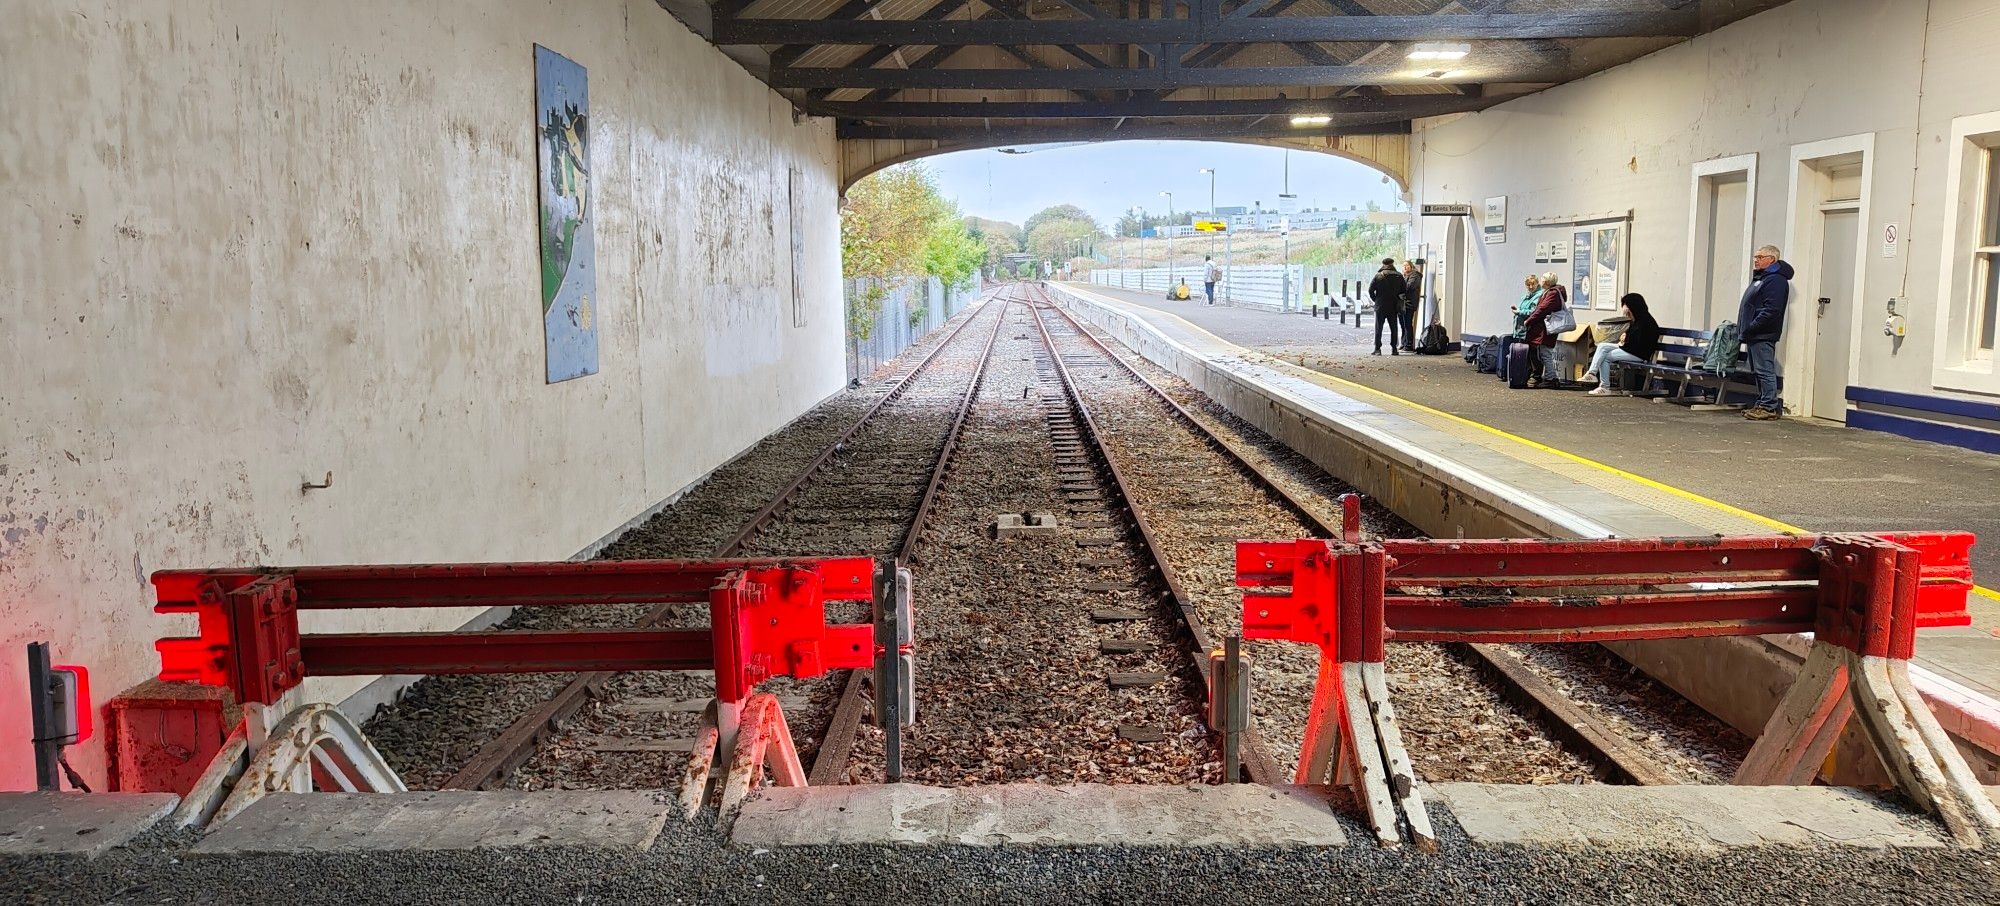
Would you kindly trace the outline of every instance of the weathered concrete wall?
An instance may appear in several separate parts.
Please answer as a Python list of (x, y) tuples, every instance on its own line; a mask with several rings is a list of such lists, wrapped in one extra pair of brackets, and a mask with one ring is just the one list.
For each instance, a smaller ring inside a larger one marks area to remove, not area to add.
[[(31, 786), (21, 648), (29, 640), (52, 640), (60, 661), (89, 665), (100, 700), (154, 671), (153, 638), (193, 627), (151, 615), (147, 573), (158, 568), (215, 565), (569, 558), (838, 389), (842, 382), (836, 150), (828, 122), (794, 122), (788, 105), (649, 0), (504, 0), (471, 6), (442, 0), (43, 2), (10, 5), (0, 36), (0, 229), (13, 238), (0, 251), (0, 670), (0, 789)], [(602, 372), (546, 385), (537, 266), (533, 46), (540, 42), (589, 69)], [(457, 625), (469, 615), (380, 614), (312, 621), (319, 628), (403, 630)], [(794, 168), (804, 195), (806, 290), (794, 312), (787, 185)], [(95, 742), (75, 761), (92, 782), (103, 779)], [(338, 699), (361, 681), (315, 681), (318, 696)], [(331, 489), (301, 492), (331, 469)]]
[[(1940, 329), (1941, 224), (1957, 214), (1957, 194), (1946, 187), (1952, 119), (2000, 111), (2000, 58), (1990, 48), (2000, 29), (2000, 6), (1984, 0), (1797, 0), (1594, 76), (1474, 114), (1420, 121), (1410, 147), (1413, 188), (1418, 203), (1481, 202), (1490, 196), (1509, 196), (1509, 232), (1505, 244), (1480, 245), (1476, 218), (1467, 262), (1466, 331), (1486, 333), (1504, 329), (1523, 274), (1568, 267), (1534, 263), (1532, 218), (1630, 210), (1633, 219), (1626, 256), (1631, 290), (1645, 294), (1664, 325), (1712, 328), (1689, 278), (1694, 171), (1702, 161), (1756, 154), (1751, 244), (1777, 243), (1800, 269), (1783, 345), (1788, 403), (1797, 407), (1811, 365), (1818, 272), (1810, 260), (1818, 239), (1817, 208), (1793, 203), (1795, 147), (1850, 136), (1873, 148), (1855, 191), (1860, 195), (1862, 277), (1854, 310), (1827, 312), (1851, 322), (1852, 385), (1958, 397), (1933, 351)], [(1887, 298), (1907, 299), (1908, 337), (1899, 344), (1882, 333)], [(1448, 225), (1443, 218), (1423, 218), (1421, 240), (1443, 248)], [(1883, 228), (1900, 223), (1904, 248), (1895, 259), (1881, 253)], [(1733, 273), (1729, 312), (1747, 279), (1747, 271)]]

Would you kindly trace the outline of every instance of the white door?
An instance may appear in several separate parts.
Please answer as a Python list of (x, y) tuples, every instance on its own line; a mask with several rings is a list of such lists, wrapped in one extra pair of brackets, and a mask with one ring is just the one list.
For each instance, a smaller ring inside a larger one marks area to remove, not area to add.
[(1852, 331), (1856, 302), (1853, 285), (1856, 247), (1860, 230), (1858, 210), (1853, 209), (1823, 211), (1821, 245), (1817, 262), (1819, 269), (1815, 339), (1812, 415), (1844, 422), (1849, 360), (1853, 342)]
[[(1467, 269), (1467, 218), (1452, 217), (1448, 231), (1447, 254), (1436, 269), (1442, 282), (1433, 291), (1439, 310), (1437, 320), (1446, 325), (1454, 342), (1463, 332), (1464, 291), (1463, 286)], [(1420, 332), (1426, 325), (1418, 323), (1417, 328)]]

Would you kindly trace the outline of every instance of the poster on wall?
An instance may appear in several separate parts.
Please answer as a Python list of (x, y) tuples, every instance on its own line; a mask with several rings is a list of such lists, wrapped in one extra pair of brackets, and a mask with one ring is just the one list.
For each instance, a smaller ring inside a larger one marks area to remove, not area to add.
[(1616, 309), (1620, 295), (1620, 261), (1622, 253), (1622, 228), (1617, 226), (1597, 227), (1594, 254), (1595, 297), (1599, 308)]
[(535, 45), (536, 128), (539, 148), (538, 189), (540, 272), (546, 348), (546, 381), (551, 384), (597, 373), (600, 367), (595, 308), (593, 211), (590, 199), (589, 111), (586, 68), (549, 49)]
[(1506, 240), (1507, 198), (1504, 196), (1490, 197), (1485, 200), (1482, 230), (1485, 244), (1503, 244)]
[(1592, 266), (1594, 235), (1592, 231), (1587, 229), (1573, 232), (1571, 239), (1571, 295), (1570, 304), (1572, 308), (1586, 310), (1593, 307), (1593, 275)]

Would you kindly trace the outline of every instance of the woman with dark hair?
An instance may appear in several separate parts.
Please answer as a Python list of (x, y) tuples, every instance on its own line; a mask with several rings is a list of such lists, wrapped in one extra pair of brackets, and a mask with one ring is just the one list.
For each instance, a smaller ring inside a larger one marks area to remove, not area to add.
[(1625, 333), (1621, 344), (1599, 343), (1589, 371), (1597, 375), (1598, 386), (1589, 393), (1600, 396), (1619, 395), (1613, 388), (1612, 369), (1613, 364), (1646, 364), (1659, 349), (1660, 327), (1652, 315), (1644, 298), (1639, 293), (1630, 293), (1621, 298), (1621, 314), (1631, 322)]

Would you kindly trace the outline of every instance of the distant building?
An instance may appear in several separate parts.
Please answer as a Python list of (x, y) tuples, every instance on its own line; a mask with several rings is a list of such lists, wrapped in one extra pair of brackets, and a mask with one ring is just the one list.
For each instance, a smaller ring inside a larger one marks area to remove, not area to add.
[(1285, 215), (1273, 210), (1263, 209), (1259, 206), (1247, 212), (1228, 217), (1230, 229), (1237, 232), (1266, 232), (1278, 230), (1282, 221), (1289, 217), (1291, 229), (1299, 230), (1323, 229), (1337, 226), (1343, 222), (1365, 219), (1367, 212), (1359, 208), (1332, 210), (1307, 210)]

